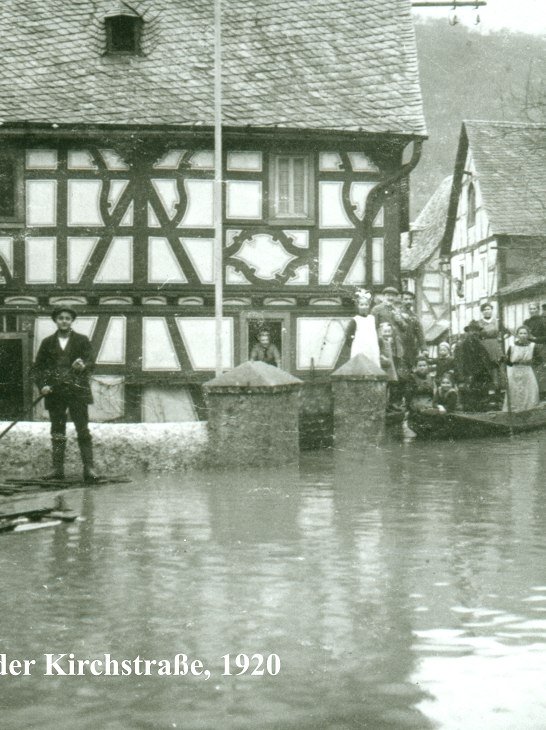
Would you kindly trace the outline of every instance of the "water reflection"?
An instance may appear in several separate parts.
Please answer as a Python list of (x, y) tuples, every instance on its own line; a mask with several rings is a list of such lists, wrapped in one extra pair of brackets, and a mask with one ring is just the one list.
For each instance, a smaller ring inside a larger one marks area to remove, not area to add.
[[(170, 658), (178, 651), (203, 660), (213, 673), (213, 679), (138, 677), (1, 677), (3, 726), (53, 728), (275, 728), (285, 730), (364, 728), (533, 728), (546, 726), (546, 709), (541, 690), (545, 657), (546, 613), (544, 437), (532, 436), (512, 441), (431, 445), (393, 444), (356, 457), (341, 453), (304, 454), (298, 468), (152, 478), (142, 483), (69, 493), (68, 504), (86, 518), (82, 523), (2, 538), (0, 567), (1, 651), (12, 657), (40, 657), (45, 652), (75, 652), (79, 657)], [(278, 677), (221, 677), (221, 655), (240, 652), (279, 653), (283, 667)]]

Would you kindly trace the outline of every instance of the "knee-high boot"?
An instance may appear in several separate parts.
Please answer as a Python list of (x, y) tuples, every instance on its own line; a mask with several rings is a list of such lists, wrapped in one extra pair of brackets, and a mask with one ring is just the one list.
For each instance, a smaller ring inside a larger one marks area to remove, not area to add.
[(48, 480), (64, 480), (64, 465), (66, 445), (66, 437), (59, 435), (53, 435), (51, 440), (52, 442), (52, 460), (53, 470), (42, 478)]
[(83, 478), (85, 482), (96, 482), (99, 478), (94, 470), (93, 450), (91, 436), (85, 436), (83, 437), (78, 437), (78, 441), (83, 467)]

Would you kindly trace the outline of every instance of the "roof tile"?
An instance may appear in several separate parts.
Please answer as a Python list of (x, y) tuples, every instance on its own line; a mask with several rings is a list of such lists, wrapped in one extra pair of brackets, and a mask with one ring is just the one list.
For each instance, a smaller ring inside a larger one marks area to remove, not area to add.
[(465, 121), (464, 125), (473, 157), (484, 203), (494, 235), (546, 236), (546, 125), (523, 123), (480, 121)]
[[(410, 0), (259, 0), (223, 0), (224, 118), (227, 126), (274, 126), (306, 129), (361, 130), (373, 133), (425, 134)], [(131, 5), (144, 19), (143, 56), (114, 58), (105, 56), (104, 17), (114, 4), (109, 0), (25, 0), (2, 0), (0, 7), (0, 123), (30, 122), (68, 124), (125, 124), (127, 120), (140, 125), (213, 125), (213, 72), (213, 3), (208, 0), (132, 0)]]
[(444, 232), (453, 176), (447, 176), (433, 194), (411, 226), (411, 246), (407, 240), (402, 242), (401, 257), (401, 271), (415, 271), (420, 264), (427, 260), (440, 245)]

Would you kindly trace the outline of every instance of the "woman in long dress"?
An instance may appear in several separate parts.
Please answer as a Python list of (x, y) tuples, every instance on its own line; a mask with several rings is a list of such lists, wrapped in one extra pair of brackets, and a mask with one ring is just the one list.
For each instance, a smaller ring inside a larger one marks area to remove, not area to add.
[(503, 410), (509, 411), (508, 394), (510, 399), (510, 411), (523, 411), (531, 409), (539, 405), (540, 400), (538, 383), (533, 368), (542, 361), (540, 353), (540, 346), (530, 340), (530, 333), (527, 326), (523, 325), (517, 329), (515, 343), (507, 350), (507, 386), (509, 390), (505, 398)]

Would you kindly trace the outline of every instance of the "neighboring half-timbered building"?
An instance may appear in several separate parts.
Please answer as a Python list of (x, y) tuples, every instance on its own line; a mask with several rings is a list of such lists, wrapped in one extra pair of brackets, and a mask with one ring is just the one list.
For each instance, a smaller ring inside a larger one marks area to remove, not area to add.
[[(42, 338), (53, 330), (48, 310), (59, 300), (79, 308), (78, 330), (90, 336), (97, 354), (94, 417), (100, 420), (184, 420), (194, 417), (201, 385), (214, 371), (212, 2), (165, 0), (87, 0), (22, 2), (4, 0), (0, 7), (0, 338), (11, 343), (6, 362), (18, 385), (14, 410), (31, 396), (25, 369)], [(225, 0), (223, 25), (224, 161), (224, 368), (230, 368), (247, 359), (259, 328), (266, 322), (281, 353), (283, 367), (306, 380), (328, 374), (339, 362), (355, 286), (376, 290), (399, 283), (400, 232), (408, 227), (408, 175), (418, 160), (424, 126), (409, 0), (260, 0)]]
[(443, 339), (447, 339), (450, 328), (450, 301), (449, 280), (440, 251), (446, 220), (448, 203), (451, 190), (452, 179), (449, 175), (440, 184), (410, 227), (410, 231), (402, 236), (401, 267), (401, 276), (405, 286), (415, 293), (415, 310), (421, 321), (427, 344), (434, 347)]
[(452, 287), (451, 304), (451, 320), (453, 335), (461, 334), (470, 320), (479, 318), (481, 304), (487, 301), (494, 302), (508, 328), (515, 328), (527, 317), (526, 306), (535, 292), (534, 287), (546, 269), (546, 125), (522, 123), (479, 121), (464, 121), (462, 128), (456, 160), (445, 234), (442, 243), (442, 254), (450, 258)]

